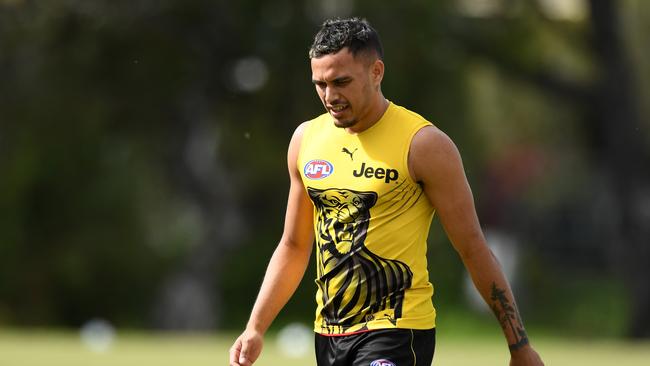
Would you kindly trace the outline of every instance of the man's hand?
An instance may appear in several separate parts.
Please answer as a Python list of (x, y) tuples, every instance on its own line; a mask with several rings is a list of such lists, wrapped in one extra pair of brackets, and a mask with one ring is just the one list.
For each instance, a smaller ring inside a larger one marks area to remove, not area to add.
[(510, 366), (544, 366), (544, 364), (540, 357), (537, 353), (531, 346), (528, 345), (522, 348), (511, 352), (511, 357)]
[(263, 336), (259, 333), (254, 331), (246, 330), (239, 336), (233, 345), (230, 350), (230, 366), (251, 366), (258, 359), (263, 347)]

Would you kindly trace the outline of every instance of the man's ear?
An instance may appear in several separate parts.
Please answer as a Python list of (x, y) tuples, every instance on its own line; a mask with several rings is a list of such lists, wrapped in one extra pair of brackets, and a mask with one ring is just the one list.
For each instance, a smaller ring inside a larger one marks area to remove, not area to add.
[(375, 86), (380, 86), (381, 82), (383, 79), (385, 66), (382, 60), (378, 59), (376, 59), (371, 66), (371, 77)]

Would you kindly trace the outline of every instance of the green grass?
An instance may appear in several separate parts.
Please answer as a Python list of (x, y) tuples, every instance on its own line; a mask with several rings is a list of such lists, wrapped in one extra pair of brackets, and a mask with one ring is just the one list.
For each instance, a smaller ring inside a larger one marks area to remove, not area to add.
[[(119, 333), (113, 347), (104, 353), (96, 353), (84, 347), (77, 333), (45, 331), (8, 330), (0, 330), (0, 366), (140, 366), (146, 365), (167, 366), (188, 365), (199, 366), (228, 365), (228, 349), (235, 335), (187, 335), (152, 333)], [(541, 337), (535, 338), (535, 346), (542, 355), (546, 365), (557, 366), (588, 366), (632, 366), (645, 365), (650, 359), (650, 341), (632, 343), (615, 340), (588, 340)], [(508, 365), (508, 354), (501, 338), (478, 333), (467, 337), (457, 333), (446, 334), (439, 331), (434, 365), (443, 366)], [(264, 351), (256, 366), (308, 366), (314, 364), (312, 353), (298, 359), (284, 357), (276, 346), (274, 337), (268, 337)]]

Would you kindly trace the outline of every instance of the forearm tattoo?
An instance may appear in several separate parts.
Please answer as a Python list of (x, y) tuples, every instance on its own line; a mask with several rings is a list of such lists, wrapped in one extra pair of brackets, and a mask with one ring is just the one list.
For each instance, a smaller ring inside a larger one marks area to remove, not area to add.
[(516, 350), (528, 344), (529, 343), (528, 338), (521, 319), (514, 303), (510, 301), (506, 295), (506, 290), (499, 288), (494, 281), (492, 285), (491, 298), (492, 302), (491, 306), (492, 310), (499, 321), (504, 330), (510, 329), (514, 337), (515, 342), (509, 345), (509, 349), (512, 351)]

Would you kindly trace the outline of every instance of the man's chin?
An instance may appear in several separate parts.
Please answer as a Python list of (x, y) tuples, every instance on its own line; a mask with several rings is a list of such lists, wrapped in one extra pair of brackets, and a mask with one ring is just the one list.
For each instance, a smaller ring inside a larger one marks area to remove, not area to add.
[(357, 121), (355, 119), (349, 120), (342, 120), (334, 118), (333, 121), (335, 126), (339, 128), (347, 128), (351, 127), (355, 125)]

